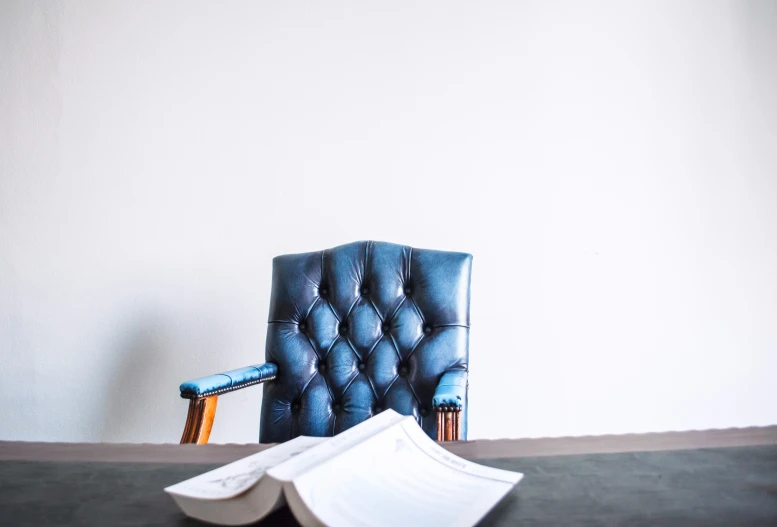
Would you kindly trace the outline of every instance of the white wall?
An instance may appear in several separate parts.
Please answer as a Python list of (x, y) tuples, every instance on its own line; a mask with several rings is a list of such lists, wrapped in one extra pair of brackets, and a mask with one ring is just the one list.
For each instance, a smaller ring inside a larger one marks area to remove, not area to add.
[[(363, 238), (474, 253), (471, 364), (471, 438), (598, 434), (777, 424), (777, 3), (765, 1), (567, 2), (166, 2), (62, 2), (17, 0), (0, 7), (0, 439), (176, 442), (187, 412), (176, 386), (185, 379), (262, 361), (273, 255), (316, 250)], [(261, 387), (222, 396), (212, 438), (216, 442), (256, 441)]]

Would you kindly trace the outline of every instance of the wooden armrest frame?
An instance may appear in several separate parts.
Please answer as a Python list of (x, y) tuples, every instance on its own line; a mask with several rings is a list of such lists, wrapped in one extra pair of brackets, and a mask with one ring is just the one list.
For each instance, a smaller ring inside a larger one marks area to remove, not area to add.
[(460, 419), (462, 408), (453, 409), (445, 408), (437, 408), (437, 432), (436, 441), (456, 441), (460, 440), (461, 434), (461, 423)]
[(206, 397), (200, 398), (190, 400), (187, 418), (183, 433), (180, 442), (182, 444), (207, 444), (211, 431), (215, 416), (218, 399), (218, 394)]
[[(187, 418), (180, 444), (207, 444), (211, 431), (217, 408), (218, 395), (190, 400)], [(437, 428), (436, 441), (456, 441), (461, 439), (461, 423), (460, 418), (462, 409), (436, 408)]]

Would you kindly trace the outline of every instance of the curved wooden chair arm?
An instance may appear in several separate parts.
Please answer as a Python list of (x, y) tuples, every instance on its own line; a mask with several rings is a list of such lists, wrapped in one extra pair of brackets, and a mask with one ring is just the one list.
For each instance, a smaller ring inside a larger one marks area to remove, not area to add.
[(461, 423), (460, 419), (462, 408), (455, 409), (437, 408), (437, 441), (456, 441), (460, 440), (461, 434)]
[(217, 395), (200, 398), (190, 400), (187, 418), (183, 433), (180, 442), (182, 444), (207, 444), (211, 431), (215, 416), (218, 399)]
[[(185, 426), (180, 443), (185, 444), (207, 444), (211, 431), (216, 412), (218, 395), (190, 400), (189, 408)], [(461, 433), (461, 424), (460, 417), (462, 409), (436, 408), (437, 424), (437, 441), (456, 441), (460, 439)]]

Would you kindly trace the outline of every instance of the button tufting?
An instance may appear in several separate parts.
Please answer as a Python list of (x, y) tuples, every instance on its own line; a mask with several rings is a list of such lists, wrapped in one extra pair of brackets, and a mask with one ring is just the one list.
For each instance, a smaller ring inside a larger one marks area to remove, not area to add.
[[(454, 366), (463, 369), (448, 376), (452, 386), (440, 392), (451, 396), (437, 398), (436, 402), (464, 401), (466, 392), (466, 368), (468, 364), (468, 327), (470, 257), (456, 253), (443, 253), (378, 242), (359, 242), (323, 251), (281, 256), (273, 262), (273, 279), (267, 330), (271, 351), (269, 359), (278, 366), (268, 387), (265, 421), (278, 421), (262, 428), (260, 435), (263, 442), (281, 442), (295, 437), (300, 432), (338, 433), (392, 409), (402, 409), (422, 425), (425, 432), (436, 438), (438, 410), (455, 407), (433, 404), (433, 397), (447, 372)], [(467, 429), (464, 412), (457, 415), (461, 422), (461, 439)], [(455, 334), (463, 338), (447, 338), (447, 331), (460, 325)]]

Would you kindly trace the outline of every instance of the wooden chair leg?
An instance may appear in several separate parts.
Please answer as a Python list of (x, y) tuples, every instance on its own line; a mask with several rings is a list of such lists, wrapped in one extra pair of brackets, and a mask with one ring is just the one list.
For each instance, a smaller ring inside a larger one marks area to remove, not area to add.
[(218, 396), (212, 396), (203, 398), (190, 400), (187, 418), (180, 444), (207, 444), (215, 416), (218, 398)]
[(461, 435), (461, 423), (460, 419), (461, 415), (461, 409), (448, 410), (441, 408), (437, 408), (437, 441), (456, 441), (460, 439)]

